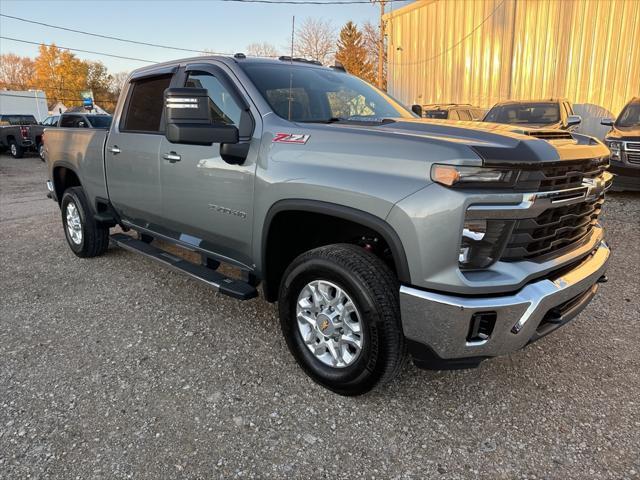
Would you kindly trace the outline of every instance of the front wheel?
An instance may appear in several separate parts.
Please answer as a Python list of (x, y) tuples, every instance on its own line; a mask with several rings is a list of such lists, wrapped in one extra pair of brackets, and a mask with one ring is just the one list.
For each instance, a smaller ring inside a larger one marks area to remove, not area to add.
[(290, 350), (299, 364), (314, 381), (339, 394), (351, 396), (366, 393), (377, 385), (388, 382), (398, 374), (406, 357), (406, 347), (400, 321), (399, 302), (399, 284), (390, 269), (377, 257), (357, 246), (348, 244), (337, 244), (311, 250), (297, 257), (287, 269), (281, 283), (279, 295), (279, 310), (282, 330)]
[(73, 187), (66, 190), (62, 198), (61, 205), (62, 219), (65, 235), (69, 246), (76, 256), (83, 258), (94, 257), (102, 254), (107, 250), (109, 242), (109, 229), (101, 226), (96, 222), (83, 190), (81, 187)]

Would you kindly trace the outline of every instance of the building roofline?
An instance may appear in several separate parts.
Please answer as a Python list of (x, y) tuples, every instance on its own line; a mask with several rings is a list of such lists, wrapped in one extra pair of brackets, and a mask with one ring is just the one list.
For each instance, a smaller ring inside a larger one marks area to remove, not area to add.
[(389, 20), (397, 16), (403, 15), (415, 9), (437, 2), (439, 0), (417, 0), (412, 3), (391, 11), (382, 16), (383, 21)]

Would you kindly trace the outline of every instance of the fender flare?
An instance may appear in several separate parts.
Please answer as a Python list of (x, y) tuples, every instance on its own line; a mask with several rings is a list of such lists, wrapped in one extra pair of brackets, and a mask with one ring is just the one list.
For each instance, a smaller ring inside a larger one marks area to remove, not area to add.
[(404, 247), (397, 233), (391, 225), (383, 219), (372, 214), (355, 208), (318, 200), (300, 199), (286, 199), (278, 201), (271, 206), (267, 213), (263, 226), (261, 244), (261, 270), (263, 278), (266, 278), (266, 251), (269, 231), (273, 220), (277, 214), (286, 211), (303, 211), (322, 214), (339, 218), (360, 224), (380, 234), (391, 250), (399, 282), (410, 284), (410, 272)]

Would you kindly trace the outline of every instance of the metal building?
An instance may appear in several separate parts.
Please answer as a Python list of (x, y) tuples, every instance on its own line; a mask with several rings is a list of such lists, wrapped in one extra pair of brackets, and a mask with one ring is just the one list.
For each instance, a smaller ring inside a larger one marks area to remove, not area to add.
[(484, 107), (491, 107), (495, 102), (510, 99), (533, 99), (564, 96), (577, 105), (576, 112), (584, 114), (590, 112), (597, 116), (615, 116), (631, 97), (640, 95), (640, 0), (420, 0), (384, 15), (387, 36), (388, 92), (406, 104), (455, 103), (469, 103)]

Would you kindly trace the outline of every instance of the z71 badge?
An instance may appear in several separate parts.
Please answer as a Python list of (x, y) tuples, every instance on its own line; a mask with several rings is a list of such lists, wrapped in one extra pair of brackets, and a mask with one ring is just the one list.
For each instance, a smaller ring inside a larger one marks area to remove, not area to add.
[(277, 133), (276, 133), (272, 141), (274, 143), (306, 144), (311, 135), (305, 134), (278, 133)]

